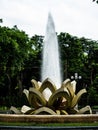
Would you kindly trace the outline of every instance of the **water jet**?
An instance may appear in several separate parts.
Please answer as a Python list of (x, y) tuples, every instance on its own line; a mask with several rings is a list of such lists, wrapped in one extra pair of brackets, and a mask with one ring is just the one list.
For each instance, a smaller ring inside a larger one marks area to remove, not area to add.
[[(60, 55), (58, 43), (57, 36), (55, 31), (55, 27), (53, 19), (51, 15), (51, 13), (49, 13), (48, 18), (46, 29), (46, 31), (43, 47), (42, 63), (41, 74), (41, 81), (43, 81), (47, 78), (50, 78), (55, 84), (57, 88), (60, 88), (62, 80), (60, 66)], [(44, 93), (45, 97), (48, 99), (50, 98), (48, 97), (52, 94), (51, 93), (48, 88), (47, 88)]]

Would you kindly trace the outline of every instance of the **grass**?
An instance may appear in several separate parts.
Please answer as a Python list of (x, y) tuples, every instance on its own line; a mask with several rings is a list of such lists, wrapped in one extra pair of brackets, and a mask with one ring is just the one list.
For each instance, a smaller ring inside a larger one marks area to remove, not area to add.
[(3, 110), (8, 110), (9, 108), (5, 106), (4, 106), (0, 107), (1, 112)]
[(0, 122), (0, 125), (5, 126), (48, 126), (46, 127), (52, 126), (50, 127), (57, 126), (98, 126), (98, 122), (92, 123), (43, 123), (45, 124), (41, 123), (25, 123), (21, 122), (23, 123), (16, 122), (12, 123), (13, 122)]
[(98, 106), (93, 106), (92, 109), (98, 109)]

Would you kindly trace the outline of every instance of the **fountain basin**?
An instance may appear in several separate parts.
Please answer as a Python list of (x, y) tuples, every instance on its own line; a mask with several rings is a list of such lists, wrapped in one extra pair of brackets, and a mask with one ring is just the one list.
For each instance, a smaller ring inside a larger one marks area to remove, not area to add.
[(40, 123), (81, 123), (85, 122), (83, 123), (90, 122), (98, 122), (98, 114), (88, 114), (72, 115), (26, 115), (10, 114), (0, 114), (0, 121), (3, 122), (25, 122)]

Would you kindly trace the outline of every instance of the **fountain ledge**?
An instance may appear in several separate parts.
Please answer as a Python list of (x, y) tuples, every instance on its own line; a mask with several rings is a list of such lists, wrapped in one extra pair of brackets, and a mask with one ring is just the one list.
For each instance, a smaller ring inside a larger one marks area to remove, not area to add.
[(73, 115), (26, 115), (10, 114), (0, 114), (0, 121), (3, 122), (26, 122), (41, 123), (67, 123), (67, 122), (71, 123), (74, 122), (72, 123), (89, 122), (98, 122), (98, 114), (89, 114)]

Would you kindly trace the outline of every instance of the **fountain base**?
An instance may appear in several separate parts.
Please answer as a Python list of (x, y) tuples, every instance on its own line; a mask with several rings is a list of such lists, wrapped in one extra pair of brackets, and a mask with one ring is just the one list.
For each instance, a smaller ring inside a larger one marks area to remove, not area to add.
[(72, 115), (27, 115), (11, 114), (0, 114), (0, 121), (3, 122), (25, 122), (40, 123), (84, 123), (82, 122), (86, 123), (91, 122), (93, 123), (94, 122), (98, 122), (98, 114), (88, 114)]

